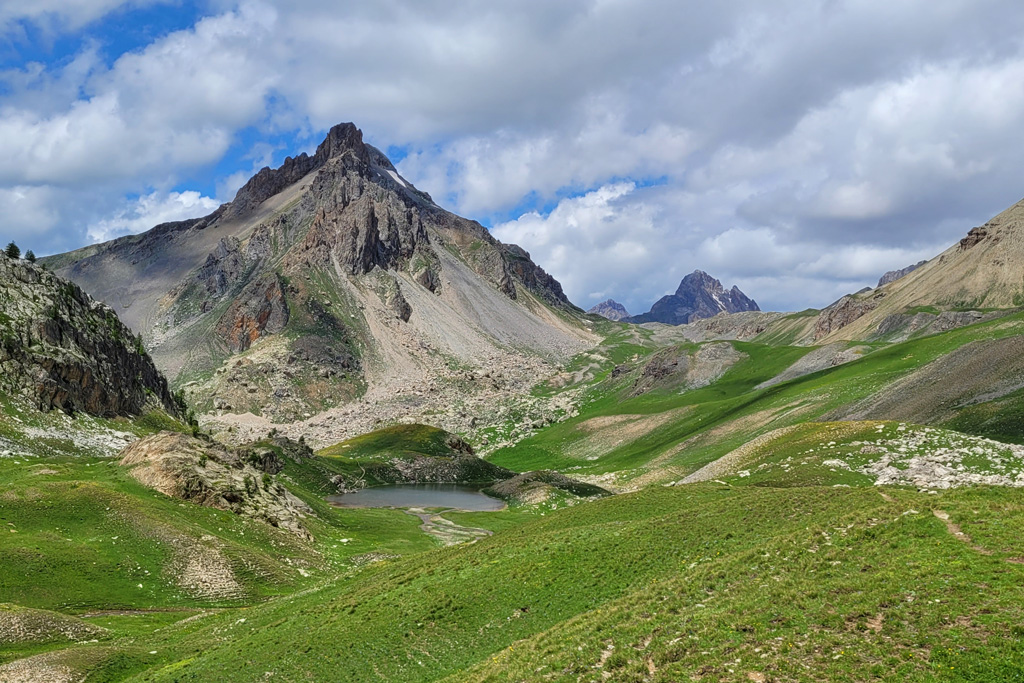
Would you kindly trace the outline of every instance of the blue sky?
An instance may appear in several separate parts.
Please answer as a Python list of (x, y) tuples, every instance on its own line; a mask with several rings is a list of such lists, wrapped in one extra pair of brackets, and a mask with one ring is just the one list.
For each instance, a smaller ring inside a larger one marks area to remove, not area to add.
[(611, 296), (639, 313), (697, 267), (740, 287), (767, 309), (818, 307), (875, 281), (882, 272), (927, 258), (1024, 195), (1024, 160), (1013, 144), (1024, 124), (1024, 8), (1006, 0), (809, 0), (690, 2), (675, 0), (510, 0), (483, 4), (470, 0), (393, 0), (385, 4), (307, 0), (0, 0), (0, 240), (13, 239), (43, 255), (212, 211), (258, 169), (315, 147), (331, 124), (353, 120), (369, 142), (389, 153), (402, 174), (447, 208), (488, 225), (501, 240), (519, 243), (562, 282), (573, 301), (585, 307)]

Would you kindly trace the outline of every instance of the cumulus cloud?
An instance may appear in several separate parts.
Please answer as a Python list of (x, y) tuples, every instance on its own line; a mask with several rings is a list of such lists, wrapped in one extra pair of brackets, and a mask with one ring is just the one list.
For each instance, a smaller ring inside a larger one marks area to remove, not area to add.
[[(640, 311), (692, 269), (701, 267), (771, 307), (803, 307), (873, 282), (881, 272), (925, 257), (1020, 197), (1024, 162), (1012, 145), (1024, 123), (1024, 12), (1014, 0), (910, 0), (894, 3), (823, 0), (684, 2), (676, 0), (520, 0), (482, 5), (472, 0), (428, 0), (340, 4), (323, 0), (214, 0), (205, 19), (110, 61), (101, 36), (85, 39), (77, 56), (49, 64), (26, 63), (0, 73), (0, 206), (22, 206), (21, 223), (47, 226), (55, 246), (63, 233), (65, 247), (139, 228), (159, 211), (142, 208), (140, 198), (181, 208), (182, 181), (206, 173), (208, 193), (225, 200), (260, 165), (310, 148), (333, 123), (353, 119), (374, 145), (402, 147), (401, 172), (452, 210), (496, 224), (498, 237), (523, 244), (583, 305), (611, 295)], [(70, 32), (117, 10), (125, 15), (148, 0), (44, 0), (28, 5), (0, 0), (0, 26), (31, 22)], [(226, 167), (223, 158), (242, 133), (277, 140)], [(516, 206), (552, 206), (553, 210), (513, 215)]]
[(561, 282), (569, 298), (580, 305), (593, 303), (611, 297), (625, 304), (631, 311), (642, 307), (651, 293), (673, 288), (672, 278), (688, 266), (672, 263), (665, 269), (664, 254), (675, 252), (684, 257), (682, 231), (669, 230), (658, 217), (656, 207), (645, 203), (633, 182), (623, 182), (604, 186), (582, 196), (562, 200), (547, 214), (532, 212), (493, 228), (492, 233), (503, 242), (518, 244), (529, 251)]
[[(275, 78), (252, 70), (248, 59), (273, 22), (272, 11), (242, 10), (200, 21), (192, 30), (174, 33), (138, 53), (128, 53), (117, 60), (109, 70), (75, 68), (85, 76), (75, 91), (85, 90), (89, 94), (62, 106), (41, 107), (35, 98), (21, 98), (22, 92), (33, 87), (30, 81), (63, 82), (67, 68), (58, 75), (38, 74), (35, 79), (7, 77), (7, 82), (23, 85), (0, 103), (0, 182), (24, 182), (70, 186), (142, 176), (147, 179), (167, 174), (167, 170), (179, 170), (217, 161), (225, 152), (236, 129), (262, 117), (265, 98)], [(38, 70), (30, 64), (25, 72)]]
[(37, 236), (51, 231), (58, 225), (59, 215), (53, 191), (47, 187), (15, 186), (7, 188), (0, 188), (0, 214), (3, 218), (0, 228), (4, 233), (0, 239), (17, 238), (28, 235)]
[(569, 298), (585, 308), (610, 297), (624, 304), (632, 313), (646, 312), (658, 297), (675, 290), (683, 276), (699, 268), (722, 280), (727, 287), (736, 284), (768, 310), (786, 310), (827, 305), (844, 294), (875, 282), (882, 273), (930, 257), (946, 245), (936, 242), (916, 248), (891, 247), (852, 243), (835, 245), (821, 240), (794, 240), (767, 227), (730, 228), (720, 232), (706, 228), (701, 216), (714, 217), (714, 198), (705, 205), (701, 197), (678, 193), (670, 188), (639, 188), (633, 183), (615, 183), (574, 198), (563, 199), (548, 213), (531, 212), (495, 226), (492, 231), (501, 241), (518, 244), (535, 255), (541, 254), (544, 266), (562, 283)]
[(215, 199), (203, 196), (194, 191), (162, 193), (155, 192), (139, 197), (119, 208), (112, 217), (97, 221), (89, 226), (88, 231), (89, 238), (95, 242), (103, 242), (123, 235), (141, 232), (161, 223), (178, 221), (205, 215), (211, 212), (220, 205)]

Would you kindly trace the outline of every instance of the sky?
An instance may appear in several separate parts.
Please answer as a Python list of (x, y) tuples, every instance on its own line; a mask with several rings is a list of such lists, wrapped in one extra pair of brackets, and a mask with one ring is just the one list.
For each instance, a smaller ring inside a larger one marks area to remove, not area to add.
[(611, 296), (639, 314), (696, 268), (742, 289), (768, 311), (824, 306), (846, 293), (875, 284), (881, 273), (931, 257), (1024, 195), (1024, 6), (1017, 0), (603, 0), (378, 0), (0, 0), (0, 239), (46, 255), (148, 229), (161, 222), (204, 215), (228, 200), (254, 171), (315, 147), (334, 123), (354, 121), (369, 142), (387, 152), (404, 176), (450, 211), (481, 221), (502, 241), (518, 243), (561, 282), (572, 301), (585, 308)]

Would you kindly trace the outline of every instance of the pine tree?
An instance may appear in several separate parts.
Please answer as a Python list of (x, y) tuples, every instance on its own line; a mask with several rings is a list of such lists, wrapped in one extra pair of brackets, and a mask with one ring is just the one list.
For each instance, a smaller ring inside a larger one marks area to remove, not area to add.
[(5, 250), (5, 254), (10, 258), (15, 259), (19, 259), (21, 255), (20, 249), (13, 240), (7, 246)]
[(28, 249), (25, 253), (25, 259), (32, 263), (35, 263), (37, 259), (33, 251)]

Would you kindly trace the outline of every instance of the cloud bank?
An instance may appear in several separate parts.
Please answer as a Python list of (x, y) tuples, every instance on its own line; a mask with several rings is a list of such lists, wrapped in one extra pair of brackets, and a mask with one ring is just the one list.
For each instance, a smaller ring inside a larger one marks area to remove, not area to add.
[(1023, 195), (1024, 159), (1012, 144), (1024, 126), (1024, 8), (1009, 0), (880, 3), (863, 0), (680, 2), (676, 0), (523, 0), (482, 4), (468, 0), (343, 4), (323, 0), (210, 2), (186, 30), (161, 31), (139, 25), (155, 37), (120, 53), (115, 33), (158, 2), (83, 1), (0, 4), (0, 26), (17, 50), (19, 31), (45, 31), (77, 46), (66, 55), (10, 61), (0, 71), (0, 239), (18, 238), (39, 253), (67, 249), (208, 210), (231, 194), (255, 167), (313, 147), (329, 125), (354, 120), (373, 144), (398, 151), (400, 172), (448, 208), (491, 225), (498, 238), (519, 243), (564, 284), (568, 295), (582, 307), (611, 296), (640, 312), (696, 267), (739, 286), (769, 309), (817, 307), (875, 280), (881, 273), (929, 256)]

